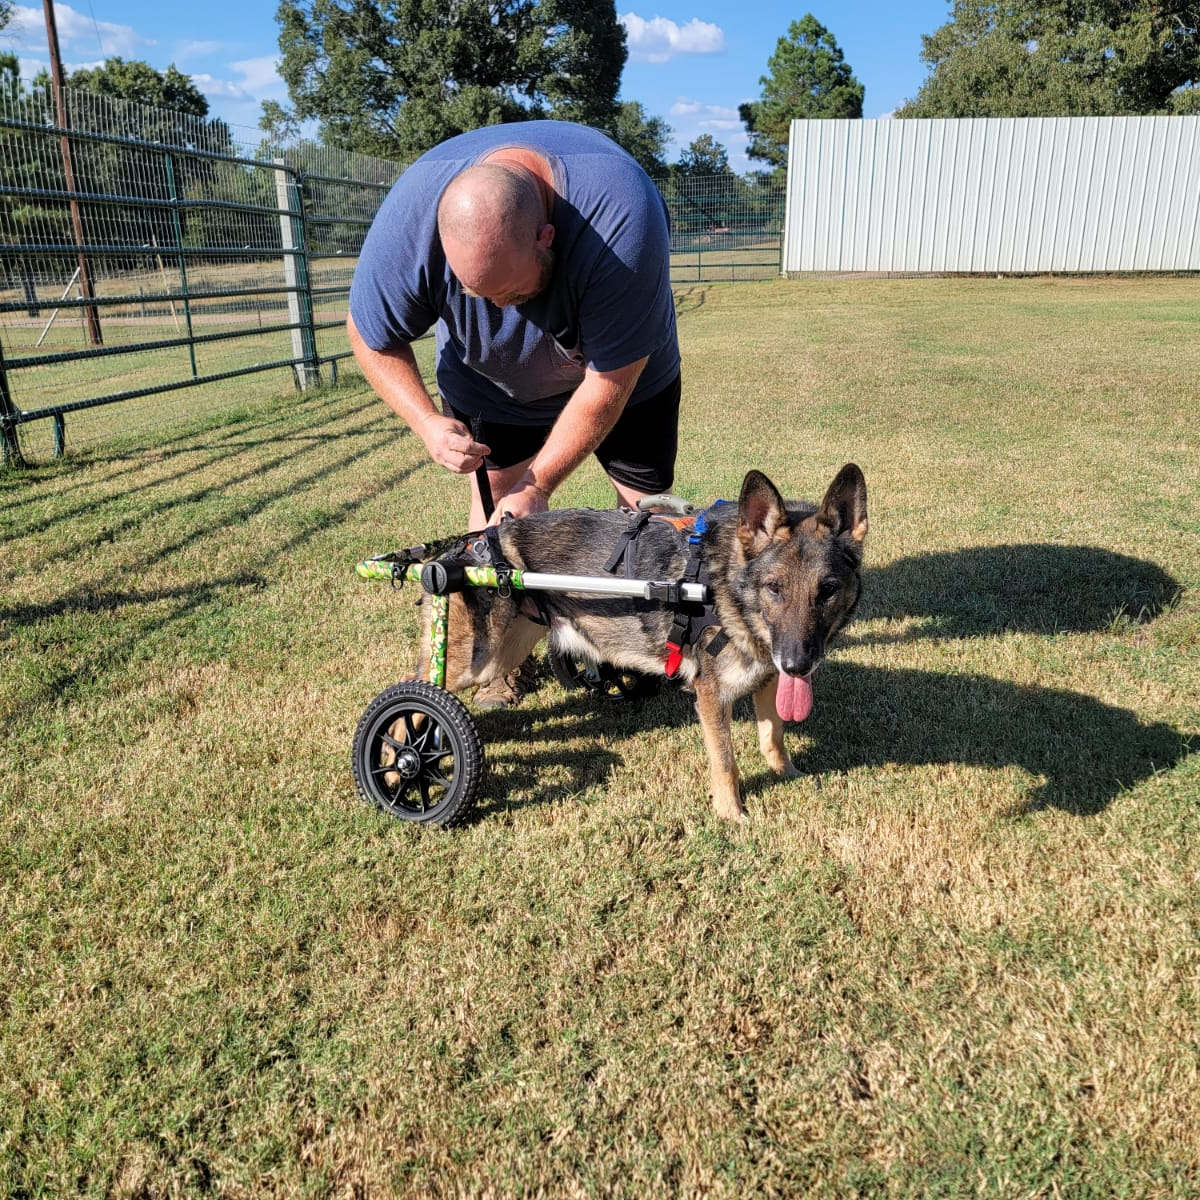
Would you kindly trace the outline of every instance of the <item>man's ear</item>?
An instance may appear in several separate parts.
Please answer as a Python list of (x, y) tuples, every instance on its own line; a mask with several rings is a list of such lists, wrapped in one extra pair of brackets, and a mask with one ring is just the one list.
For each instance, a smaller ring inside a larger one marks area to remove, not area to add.
[(556, 231), (554, 225), (550, 223), (546, 223), (539, 228), (537, 235), (537, 242), (540, 247), (545, 250), (549, 250), (554, 240)]
[(783, 499), (774, 484), (763, 474), (755, 469), (745, 475), (740, 495), (737, 534), (747, 558), (756, 557), (767, 547), (779, 529), (788, 519)]

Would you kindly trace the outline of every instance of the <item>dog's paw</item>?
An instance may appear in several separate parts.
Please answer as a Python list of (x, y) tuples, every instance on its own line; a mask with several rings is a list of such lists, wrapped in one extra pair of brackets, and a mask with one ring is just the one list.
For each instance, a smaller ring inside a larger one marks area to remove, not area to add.
[(739, 824), (745, 824), (749, 819), (738, 796), (735, 794), (731, 796), (713, 796), (713, 806), (717, 816), (724, 820)]

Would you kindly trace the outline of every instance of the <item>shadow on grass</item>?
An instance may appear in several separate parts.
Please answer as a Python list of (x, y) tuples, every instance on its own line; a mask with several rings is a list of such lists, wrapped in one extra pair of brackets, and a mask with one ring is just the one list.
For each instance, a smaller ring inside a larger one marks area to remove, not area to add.
[(861, 644), (916, 640), (925, 637), (977, 637), (1009, 632), (1056, 633), (1104, 630), (1122, 618), (1145, 624), (1155, 618), (1178, 599), (1182, 586), (1158, 565), (1097, 547), (1035, 543), (974, 548), (913, 556), (879, 568), (867, 568), (860, 619), (916, 617), (930, 623), (894, 638), (863, 634)]
[[(154, 447), (154, 457), (158, 462), (183, 454), (193, 461), (179, 470), (136, 485), (122, 485), (114, 476), (98, 481), (117, 485), (108, 495), (97, 496), (95, 474), (88, 475), (88, 499), (74, 507), (65, 507), (44, 518), (15, 527), (8, 536), (0, 532), (0, 543), (45, 533), (56, 527), (73, 528), (82, 517), (93, 518), (110, 508), (120, 514), (105, 529), (102, 540), (111, 540), (137, 526), (142, 514), (126, 512), (130, 501), (141, 492), (157, 492), (165, 497), (160, 506), (164, 510), (197, 503), (270, 471), (302, 461), (314, 446), (357, 439), (368, 444), (353, 454), (363, 458), (396, 438), (390, 430), (362, 430), (330, 433), (344, 419), (375, 407), (375, 401), (350, 410), (340, 408), (331, 415), (327, 406), (306, 414), (301, 421), (289, 416), (282, 437), (270, 431), (278, 419), (266, 417), (249, 427), (245, 422), (203, 434), (191, 434)], [(173, 487), (189, 477), (204, 478), (217, 463), (233, 464), (240, 453), (283, 447), (278, 454), (258, 462), (246, 456), (243, 471), (180, 495), (172, 495)], [(61, 557), (71, 558), (91, 543), (86, 540), (62, 547)], [(131, 471), (145, 467), (148, 457), (144, 454), (125, 469)], [(56, 483), (55, 492), (59, 497), (71, 487)], [(61, 473), (66, 469), (56, 466), (44, 470), (47, 478), (53, 470)]]
[(1135, 713), (1068, 690), (1012, 684), (980, 676), (875, 668), (830, 661), (818, 684), (817, 708), (808, 726), (794, 729), (812, 740), (792, 756), (803, 773), (814, 774), (888, 765), (958, 764), (1002, 768), (1016, 766), (1037, 781), (1026, 795), (1015, 797), (1014, 814), (1052, 807), (1084, 817), (1102, 812), (1121, 792), (1181, 762), (1191, 752), (1185, 734), (1163, 723), (1144, 724)]
[[(659, 694), (646, 699), (616, 701), (577, 690), (558, 700), (557, 692), (543, 686), (514, 710), (495, 710), (473, 713), (485, 749), (489, 770), (476, 811), (476, 819), (498, 812), (565, 800), (595, 786), (603, 785), (623, 757), (619, 749), (622, 739), (695, 725), (699, 735), (692, 696), (668, 685)], [(586, 750), (566, 745), (574, 739), (588, 739)], [(520, 797), (516, 799), (503, 785), (509, 778)], [(613, 742), (613, 748), (599, 744), (601, 739)], [(538, 746), (531, 752), (521, 747)]]
[(149, 590), (78, 590), (55, 601), (43, 604), (21, 604), (0, 607), (0, 625), (22, 626), (48, 621), (81, 613), (97, 613), (114, 614), (123, 609), (156, 604), (164, 601), (181, 602), (191, 608), (200, 608), (220, 598), (221, 593), (230, 590), (262, 590), (267, 584), (266, 576), (255, 573), (243, 573), (174, 587)]
[[(1052, 807), (1084, 817), (1102, 812), (1120, 793), (1181, 762), (1191, 752), (1185, 734), (1163, 723), (1144, 724), (1135, 713), (1068, 690), (1016, 685), (980, 676), (876, 668), (838, 662), (834, 657), (820, 673), (814, 713), (803, 726), (788, 726), (787, 744), (799, 770), (813, 776), (872, 767), (947, 764), (1021, 769), (1034, 780), (1027, 793), (1014, 795), (1013, 815)], [(478, 714), (477, 722), (494, 775), (485, 785), (479, 814), (563, 800), (604, 782), (620, 759), (621, 738), (678, 730), (669, 737), (700, 736), (690, 695), (670, 689), (655, 699), (618, 705), (577, 695), (556, 704), (533, 695), (516, 711)], [(743, 753), (739, 764), (747, 798), (776, 785), (755, 749)], [(679, 780), (679, 786), (703, 798), (709, 789), (706, 769), (698, 778)], [(560, 743), (602, 736), (608, 744), (583, 752)], [(519, 801), (504, 796), (502, 780), (522, 771), (515, 783)], [(749, 700), (738, 705), (736, 720), (753, 720)], [(693, 734), (681, 729), (696, 724)]]
[[(381, 495), (399, 489), (420, 468), (410, 467), (373, 477), (370, 488), (357, 497), (329, 507), (297, 524), (238, 575), (216, 579), (200, 578), (149, 591), (121, 588), (118, 579), (141, 576), (175, 560), (184, 550), (204, 544), (214, 533), (201, 502), (213, 489), (162, 503), (160, 513), (179, 506), (189, 515), (189, 525), (174, 541), (148, 551), (130, 563), (79, 583), (49, 603), (0, 606), (0, 629), (23, 631), (26, 636), (61, 642), (77, 636), (70, 630), (52, 630), (48, 624), (85, 613), (122, 613), (123, 621), (112, 625), (110, 634), (98, 638), (85, 631), (79, 635), (79, 649), (66, 660), (62, 654), (46, 656), (11, 708), (2, 714), (5, 720), (24, 719), (41, 705), (72, 698), (85, 689), (102, 688), (113, 673), (122, 674), (136, 656), (169, 630), (175, 643), (194, 635), (213, 654), (213, 647), (230, 633), (238, 607), (228, 592), (258, 592), (279, 579), (288, 555), (331, 527), (350, 522), (357, 512)], [(280, 499), (335, 476), (360, 460), (356, 447), (331, 464), (308, 463), (304, 473), (255, 495), (224, 515), (226, 525), (247, 522)], [(70, 552), (86, 557), (91, 544), (84, 542)], [(154, 606), (169, 601), (169, 610), (160, 613)], [(249, 467), (240, 477), (257, 477)]]

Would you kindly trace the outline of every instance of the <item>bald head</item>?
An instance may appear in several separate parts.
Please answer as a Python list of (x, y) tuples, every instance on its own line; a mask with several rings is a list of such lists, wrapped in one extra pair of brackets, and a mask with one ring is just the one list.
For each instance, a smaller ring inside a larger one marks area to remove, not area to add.
[(485, 163), (465, 169), (445, 189), (438, 206), (438, 224), (441, 237), (459, 241), (472, 241), (508, 237), (535, 237), (542, 220), (543, 205), (537, 183), (529, 172), (517, 166)]
[(520, 166), (483, 163), (463, 170), (444, 190), (437, 209), (438, 230), (450, 269), (469, 293), (483, 297), (500, 306), (522, 303), (546, 287), (554, 261), (549, 249), (555, 230), (546, 220), (541, 192), (533, 174)]

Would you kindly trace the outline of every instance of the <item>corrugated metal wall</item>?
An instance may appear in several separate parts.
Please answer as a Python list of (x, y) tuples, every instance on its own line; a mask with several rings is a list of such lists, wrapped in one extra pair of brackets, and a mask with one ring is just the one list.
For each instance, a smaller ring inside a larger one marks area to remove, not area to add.
[(1159, 117), (918, 120), (796, 120), (791, 126), (783, 268), (786, 272), (1071, 272), (1200, 270), (1200, 116)]

